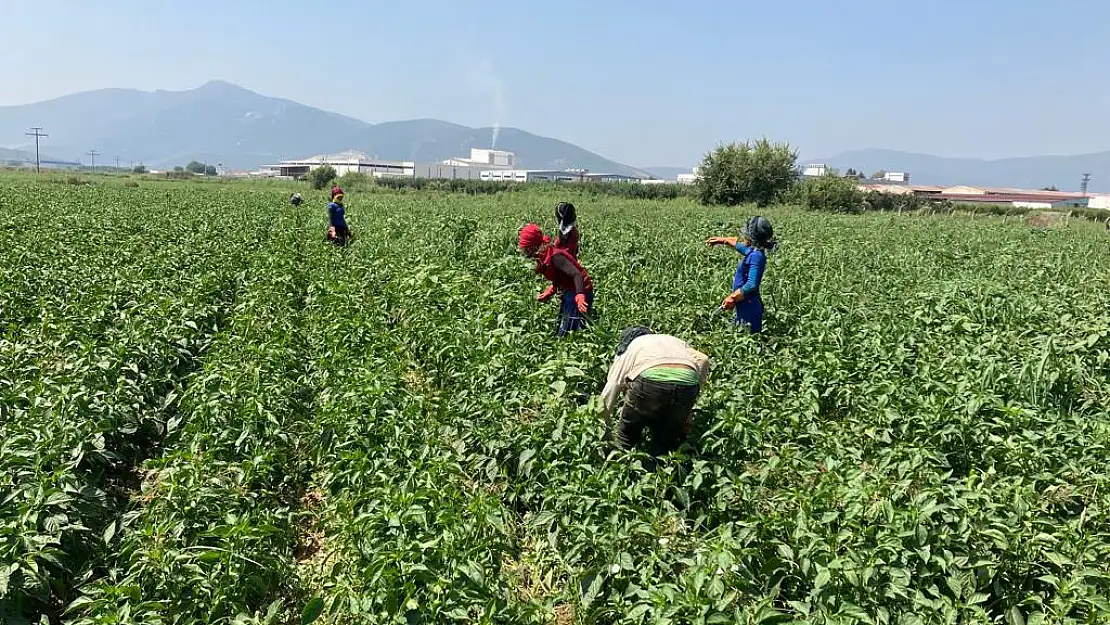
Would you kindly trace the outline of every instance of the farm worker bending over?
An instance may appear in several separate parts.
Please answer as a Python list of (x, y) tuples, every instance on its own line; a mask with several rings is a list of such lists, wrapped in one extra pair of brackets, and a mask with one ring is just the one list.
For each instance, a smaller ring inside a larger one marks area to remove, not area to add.
[(293, 193), (290, 197), (290, 203), (294, 206), (300, 206), (302, 202), (302, 196), (298, 193)]
[(547, 301), (557, 292), (561, 292), (561, 304), (558, 319), (557, 336), (564, 336), (570, 332), (584, 328), (588, 325), (587, 314), (591, 311), (594, 298), (593, 286), (587, 271), (568, 250), (553, 244), (536, 224), (528, 224), (520, 231), (519, 248), (527, 256), (536, 260), (535, 270), (551, 282), (547, 289), (537, 297), (538, 301)]
[(579, 240), (580, 236), (576, 221), (576, 213), (574, 205), (567, 202), (559, 202), (555, 208), (555, 217), (557, 221), (559, 230), (556, 240), (556, 245), (566, 249), (573, 256), (577, 259), (579, 248)]
[(614, 435), (618, 446), (627, 449), (640, 443), (645, 427), (651, 430), (650, 454), (660, 456), (678, 448), (690, 433), (692, 410), (708, 372), (709, 357), (674, 336), (654, 333), (646, 327), (636, 326), (624, 330), (602, 394), (604, 411), (607, 418), (611, 415), (619, 394), (625, 390), (625, 401)]
[(769, 220), (760, 216), (749, 218), (742, 230), (740, 238), (726, 237), (714, 237), (707, 240), (709, 246), (726, 244), (735, 248), (743, 257), (736, 270), (732, 286), (733, 290), (722, 303), (722, 307), (727, 310), (735, 309), (735, 323), (748, 325), (752, 334), (761, 333), (764, 308), (761, 296), (760, 288), (767, 264), (767, 252), (774, 248), (773, 229)]
[(344, 194), (340, 187), (336, 186), (331, 189), (331, 200), (328, 206), (329, 226), (327, 233), (327, 241), (333, 244), (341, 246), (346, 245), (350, 237), (350, 231), (345, 220), (345, 208), (343, 202)]

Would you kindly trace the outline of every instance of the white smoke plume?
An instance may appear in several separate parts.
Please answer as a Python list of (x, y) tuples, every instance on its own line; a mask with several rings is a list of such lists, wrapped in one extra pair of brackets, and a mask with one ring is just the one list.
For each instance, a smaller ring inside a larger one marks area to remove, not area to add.
[(469, 66), (469, 72), (472, 85), (477, 93), (487, 97), (492, 97), (493, 117), (491, 144), (490, 149), (496, 149), (497, 142), (506, 108), (505, 103), (505, 87), (491, 60), (484, 59)]
[(491, 150), (496, 149), (496, 145), (500, 129), (501, 119), (504, 113), (504, 101), (503, 86), (500, 80), (494, 81), (494, 120), (492, 132)]

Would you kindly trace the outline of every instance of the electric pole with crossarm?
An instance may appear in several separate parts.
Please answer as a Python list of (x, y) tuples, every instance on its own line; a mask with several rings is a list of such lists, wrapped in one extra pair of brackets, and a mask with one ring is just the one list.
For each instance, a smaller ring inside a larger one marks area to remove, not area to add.
[(26, 136), (33, 137), (35, 138), (36, 154), (36, 173), (40, 173), (40, 159), (39, 144), (40, 138), (48, 137), (49, 135), (42, 132), (42, 127), (32, 127), (30, 132), (26, 133)]

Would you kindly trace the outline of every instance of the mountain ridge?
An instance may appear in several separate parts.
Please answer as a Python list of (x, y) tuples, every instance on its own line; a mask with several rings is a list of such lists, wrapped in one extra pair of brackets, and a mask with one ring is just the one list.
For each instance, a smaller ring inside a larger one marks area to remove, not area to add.
[[(75, 93), (35, 103), (0, 107), (0, 146), (25, 151), (28, 145), (24, 134), (31, 125), (44, 127), (51, 154), (75, 160), (94, 147), (106, 160), (119, 157), (122, 162), (141, 162), (153, 167), (169, 167), (193, 160), (222, 164), (229, 168), (253, 168), (283, 160), (356, 149), (383, 159), (437, 162), (448, 158), (469, 156), (469, 149), (490, 147), (493, 128), (475, 128), (431, 118), (372, 123), (285, 99), (266, 96), (223, 80), (211, 80), (196, 88), (177, 91), (110, 88)], [(580, 167), (599, 172), (646, 176), (644, 171), (609, 159), (568, 142), (504, 126), (498, 132), (497, 148), (516, 152), (518, 167), (534, 169)]]

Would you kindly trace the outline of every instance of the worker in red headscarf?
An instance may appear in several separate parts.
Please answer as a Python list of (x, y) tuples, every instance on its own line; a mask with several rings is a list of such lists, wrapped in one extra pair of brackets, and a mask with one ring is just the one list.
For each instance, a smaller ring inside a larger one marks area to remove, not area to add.
[(345, 207), (343, 202), (344, 196), (343, 190), (337, 185), (331, 189), (331, 200), (328, 206), (329, 224), (328, 230), (326, 236), (326, 240), (334, 245), (341, 246), (346, 246), (352, 235), (345, 219)]
[(538, 297), (539, 302), (548, 300), (557, 292), (561, 292), (561, 301), (558, 323), (557, 336), (564, 336), (570, 332), (585, 328), (588, 324), (587, 316), (591, 311), (594, 297), (593, 286), (587, 271), (566, 248), (556, 245), (542, 231), (536, 224), (530, 223), (520, 231), (519, 248), (527, 256), (536, 260), (536, 271), (552, 282)]

